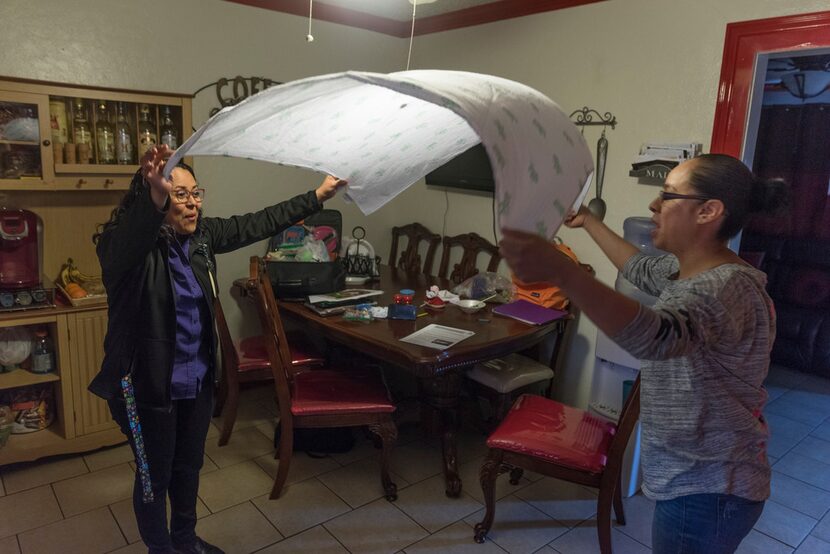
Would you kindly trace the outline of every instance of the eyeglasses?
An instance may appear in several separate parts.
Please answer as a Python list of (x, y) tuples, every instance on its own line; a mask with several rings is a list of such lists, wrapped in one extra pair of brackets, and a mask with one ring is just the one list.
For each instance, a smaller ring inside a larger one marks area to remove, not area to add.
[(189, 197), (192, 197), (194, 202), (200, 203), (204, 200), (205, 192), (205, 188), (196, 188), (191, 191), (182, 188), (171, 191), (171, 196), (176, 203), (181, 204), (186, 203)]
[(663, 201), (675, 199), (689, 199), (693, 200), (704, 201), (713, 200), (713, 198), (708, 196), (692, 194), (686, 194), (674, 193), (666, 191), (661, 191), (657, 194), (661, 202)]

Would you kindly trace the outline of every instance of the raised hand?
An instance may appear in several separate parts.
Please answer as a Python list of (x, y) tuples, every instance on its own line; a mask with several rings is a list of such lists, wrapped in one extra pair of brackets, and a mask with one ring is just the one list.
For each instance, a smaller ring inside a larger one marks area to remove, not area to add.
[(539, 282), (558, 283), (563, 274), (572, 271), (576, 266), (572, 260), (557, 250), (553, 244), (544, 238), (538, 235), (521, 231), (502, 229), (503, 237), (500, 243), (500, 253), (512, 270), (517, 279), (525, 283), (535, 283)]
[(151, 147), (142, 157), (139, 163), (141, 172), (146, 182), (157, 192), (162, 193), (166, 196), (172, 189), (172, 183), (163, 177), (163, 171), (166, 161), (174, 152), (167, 144), (161, 144), (163, 145)]
[(587, 219), (595, 216), (588, 210), (587, 206), (582, 205), (577, 212), (569, 211), (564, 220), (565, 225), (570, 228), (576, 228), (583, 227)]
[(324, 180), (319, 187), (315, 191), (319, 202), (321, 203), (335, 196), (339, 189), (346, 186), (348, 182), (329, 175)]

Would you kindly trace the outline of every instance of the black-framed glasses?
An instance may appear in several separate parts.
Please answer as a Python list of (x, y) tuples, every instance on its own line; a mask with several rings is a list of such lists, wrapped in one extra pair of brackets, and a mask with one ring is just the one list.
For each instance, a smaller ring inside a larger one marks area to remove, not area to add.
[(205, 192), (205, 188), (196, 188), (191, 191), (182, 188), (171, 191), (171, 196), (176, 203), (181, 204), (186, 203), (189, 197), (193, 198), (194, 202), (200, 203), (204, 200)]
[(703, 195), (691, 194), (686, 194), (674, 193), (666, 191), (661, 191), (657, 194), (661, 201), (676, 199), (689, 199), (693, 200), (704, 201), (713, 200), (714, 198), (707, 196)]

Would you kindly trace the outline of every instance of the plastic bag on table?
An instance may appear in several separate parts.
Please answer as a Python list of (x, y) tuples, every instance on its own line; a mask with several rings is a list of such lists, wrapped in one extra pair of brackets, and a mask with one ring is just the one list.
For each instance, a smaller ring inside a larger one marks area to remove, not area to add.
[(473, 276), (467, 279), (452, 289), (452, 292), (462, 297), (480, 300), (485, 300), (502, 303), (508, 302), (512, 300), (512, 283), (509, 278), (494, 272), (484, 272)]
[(316, 239), (307, 235), (303, 240), (302, 246), (295, 251), (294, 261), (305, 262), (327, 262), (331, 261), (329, 252), (324, 241)]

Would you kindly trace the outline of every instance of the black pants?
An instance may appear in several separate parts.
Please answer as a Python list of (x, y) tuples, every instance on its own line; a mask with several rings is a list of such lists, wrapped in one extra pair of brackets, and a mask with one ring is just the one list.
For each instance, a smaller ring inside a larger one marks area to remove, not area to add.
[[(195, 399), (173, 401), (171, 412), (138, 408), (138, 412), (148, 463), (154, 498), (152, 503), (143, 503), (139, 472), (136, 473), (133, 495), (133, 505), (141, 538), (151, 553), (170, 552), (172, 544), (185, 545), (195, 541), (196, 505), (200, 470), (203, 464), (205, 440), (211, 417), (213, 400), (213, 382), (207, 378)], [(122, 400), (110, 400), (108, 404), (113, 417), (127, 436), (135, 455), (135, 447), (127, 419), (125, 404)], [(166, 498), (169, 494), (171, 508), (170, 526), (168, 532), (166, 505)]]

